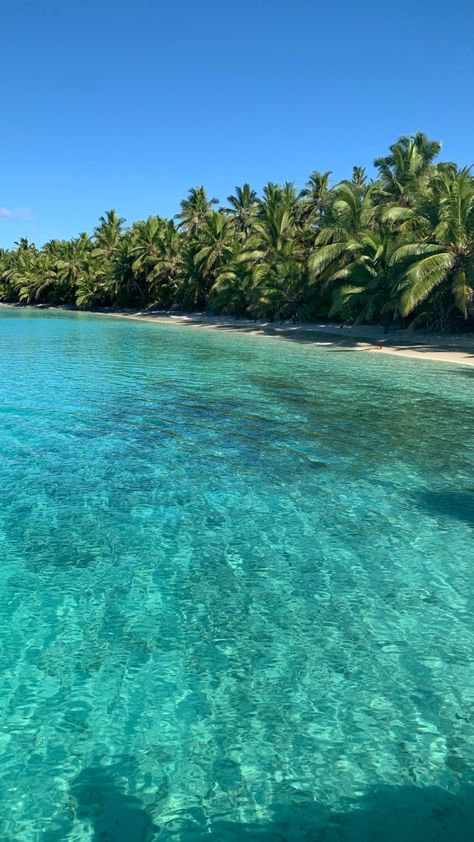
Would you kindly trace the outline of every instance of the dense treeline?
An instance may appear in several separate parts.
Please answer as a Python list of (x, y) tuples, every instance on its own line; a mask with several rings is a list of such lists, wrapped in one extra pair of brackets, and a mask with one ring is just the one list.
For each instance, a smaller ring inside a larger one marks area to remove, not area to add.
[(474, 180), (469, 170), (436, 161), (441, 145), (420, 132), (411, 137), (403, 136), (390, 149), (389, 154), (374, 161), (378, 176), (370, 181), (362, 167), (354, 167), (352, 178), (331, 186), (329, 173), (312, 172), (304, 189), (298, 193), (293, 183), (265, 185), (261, 197), (247, 184), (237, 188), (223, 207), (201, 187), (191, 189), (175, 221), (154, 215), (127, 228), (114, 210), (106, 212), (91, 236), (83, 234), (69, 241), (50, 240), (40, 250), (23, 238), (13, 250), (0, 251), (0, 301), (75, 305), (84, 309), (114, 306), (199, 310), (256, 317), (309, 319), (327, 317), (350, 321), (382, 321), (386, 325), (423, 325), (434, 330), (463, 328), (474, 316)]

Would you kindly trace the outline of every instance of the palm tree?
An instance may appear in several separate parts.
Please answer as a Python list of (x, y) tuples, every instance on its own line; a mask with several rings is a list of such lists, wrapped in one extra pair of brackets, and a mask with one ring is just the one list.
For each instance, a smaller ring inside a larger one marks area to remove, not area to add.
[(208, 199), (205, 187), (201, 186), (196, 188), (191, 188), (188, 192), (188, 197), (180, 202), (181, 211), (177, 216), (181, 221), (178, 227), (184, 230), (190, 238), (197, 234), (205, 219), (212, 209), (212, 206), (218, 203), (218, 199), (214, 198)]
[(36, 246), (32, 243), (30, 243), (26, 237), (22, 237), (14, 243), (17, 247), (17, 253), (23, 253), (28, 252), (33, 253), (37, 251)]
[(283, 207), (288, 211), (290, 215), (294, 215), (298, 200), (298, 194), (295, 186), (293, 182), (286, 182), (282, 185), (277, 184), (269, 182), (263, 187), (262, 198), (259, 204), (259, 217), (263, 218), (272, 216), (276, 209)]
[(322, 173), (318, 171), (313, 171), (309, 177), (304, 189), (300, 193), (302, 213), (304, 219), (306, 223), (319, 228), (321, 224), (328, 202), (330, 194), (330, 180), (331, 172), (329, 171)]
[(237, 246), (236, 250), (231, 260), (216, 271), (216, 279), (210, 290), (208, 299), (211, 310), (224, 313), (231, 313), (237, 315), (247, 314), (252, 300), (252, 292), (258, 284), (259, 267), (255, 264), (250, 265), (240, 259), (240, 252)]
[(183, 236), (177, 230), (172, 220), (167, 220), (157, 216), (149, 217), (146, 222), (136, 223), (132, 229), (132, 236), (133, 244), (131, 250), (134, 256), (133, 269), (135, 273), (154, 295), (153, 305), (169, 306), (172, 302), (176, 281), (182, 267), (182, 244)]
[(354, 166), (351, 180), (354, 185), (363, 191), (366, 189), (368, 181), (365, 167), (358, 166)]
[(155, 298), (152, 305), (171, 306), (176, 291), (178, 280), (182, 275), (184, 266), (183, 257), (183, 236), (176, 228), (172, 220), (167, 220), (160, 231), (160, 255), (148, 277), (150, 288)]
[[(94, 231), (94, 240), (95, 244), (92, 253), (95, 263), (93, 275), (98, 286), (98, 296), (103, 304), (104, 296), (107, 304), (124, 304), (124, 298), (120, 293), (121, 287), (130, 285), (128, 276), (123, 285), (117, 268), (117, 262), (124, 262), (124, 252), (128, 247), (123, 241), (125, 233), (123, 226), (125, 220), (119, 216), (115, 210), (109, 210), (99, 220), (99, 224)], [(85, 298), (91, 292), (86, 284)]]
[(22, 273), (18, 278), (15, 285), (18, 292), (19, 300), (26, 303), (34, 303), (47, 302), (55, 304), (63, 303), (60, 292), (61, 290), (59, 277), (53, 255), (46, 250), (38, 254), (34, 262), (24, 269)]
[(85, 263), (84, 271), (78, 279), (76, 285), (76, 291), (75, 302), (78, 307), (86, 309), (88, 308), (105, 306), (110, 303), (110, 291), (106, 286), (103, 275), (97, 262), (90, 254)]
[[(26, 288), (27, 283), (31, 283), (32, 269), (33, 265), (38, 258), (38, 252), (34, 244), (30, 244), (26, 238), (22, 238), (14, 244), (18, 247), (10, 252), (5, 251), (0, 276), (6, 300), (19, 299), (19, 291)], [(28, 292), (25, 299), (28, 300)], [(25, 300), (24, 295), (22, 300)]]
[(404, 274), (401, 302), (402, 313), (407, 316), (436, 292), (440, 327), (446, 327), (451, 301), (466, 319), (469, 315), (474, 295), (474, 181), (468, 168), (455, 172), (449, 169), (439, 172), (434, 180), (433, 189), (438, 210), (438, 218), (430, 241), (413, 243), (402, 246), (396, 253), (395, 260), (409, 264)]
[(146, 279), (134, 270), (135, 264), (135, 256), (133, 248), (133, 240), (129, 232), (120, 238), (115, 257), (111, 265), (109, 275), (105, 277), (102, 271), (103, 287), (108, 293), (112, 304), (124, 307), (134, 305), (143, 306), (147, 301), (146, 284)]
[(110, 261), (116, 256), (123, 231), (123, 224), (126, 220), (118, 216), (116, 210), (109, 210), (99, 220), (99, 225), (95, 228), (94, 233), (95, 244), (94, 255), (101, 260)]
[(370, 181), (363, 167), (353, 167), (352, 176), (331, 187), (330, 172), (313, 171), (299, 194), (292, 182), (266, 184), (259, 198), (247, 182), (228, 196), (227, 207), (216, 210), (217, 199), (208, 197), (204, 187), (192, 188), (182, 203), (177, 223), (154, 215), (127, 228), (113, 209), (101, 217), (90, 239), (85, 233), (68, 241), (51, 240), (40, 249), (23, 238), (10, 250), (0, 250), (0, 300), (67, 304), (75, 300), (79, 307), (97, 307), (111, 304), (215, 309), (228, 312), (273, 318), (336, 316), (354, 321), (383, 319), (387, 328), (393, 318), (408, 319), (413, 323), (442, 328), (474, 317), (474, 180), (469, 170), (458, 170), (454, 163), (436, 161), (441, 145), (421, 132), (400, 137), (390, 148), (388, 154), (375, 160), (379, 177)]
[(248, 237), (255, 221), (258, 207), (258, 199), (256, 191), (252, 189), (247, 182), (241, 187), (235, 186), (235, 194), (228, 195), (227, 200), (231, 206), (223, 211), (232, 218), (237, 229), (243, 238)]
[(249, 238), (238, 260), (246, 264), (251, 274), (253, 282), (248, 292), (249, 296), (248, 310), (256, 315), (274, 315), (280, 318), (294, 318), (298, 308), (304, 299), (306, 279), (306, 267), (304, 257), (304, 246), (295, 219), (297, 196), (293, 185), (288, 184), (281, 188), (272, 184), (263, 189), (268, 201), (261, 203), (260, 216), (254, 227), (254, 235)]
[(234, 247), (234, 233), (231, 221), (221, 212), (213, 211), (206, 218), (197, 239), (198, 250), (195, 257), (196, 266), (200, 269), (205, 277), (214, 278), (216, 272), (231, 259)]
[(173, 305), (186, 310), (204, 309), (207, 305), (209, 293), (209, 281), (203, 274), (196, 261), (196, 256), (199, 246), (192, 240), (186, 237), (182, 245), (180, 267), (176, 277), (176, 288)]
[(88, 271), (90, 256), (92, 248), (90, 238), (86, 233), (82, 233), (77, 238), (64, 242), (61, 249), (61, 253), (56, 263), (58, 278), (65, 287), (68, 302), (71, 302), (75, 300), (76, 289), (82, 278)]
[(425, 133), (418, 132), (412, 136), (401, 136), (396, 143), (391, 146), (389, 155), (375, 159), (374, 164), (379, 171), (379, 176), (386, 201), (394, 201), (400, 205), (410, 206), (422, 180), (429, 175), (434, 161), (441, 149), (441, 144), (437, 141), (431, 141)]
[(328, 200), (324, 226), (317, 235), (313, 249), (309, 256), (308, 263), (310, 278), (312, 282), (325, 282), (335, 272), (339, 271), (350, 255), (346, 245), (363, 232), (369, 230), (374, 222), (374, 186), (361, 186), (353, 181), (342, 181), (332, 189)]
[(394, 318), (399, 312), (399, 298), (398, 291), (401, 271), (399, 263), (394, 258), (401, 243), (387, 226), (379, 231), (365, 231), (358, 236), (348, 240), (346, 244), (346, 252), (349, 262), (331, 276), (329, 283), (331, 288), (335, 287), (332, 297), (330, 316), (337, 316), (356, 323), (382, 318), (384, 323), (384, 332), (387, 332)]
[(162, 232), (166, 222), (157, 216), (150, 216), (145, 222), (138, 222), (133, 225), (131, 235), (132, 239), (131, 252), (134, 256), (133, 269), (136, 274), (141, 276), (146, 280), (153, 272), (156, 265), (160, 259), (162, 254)]

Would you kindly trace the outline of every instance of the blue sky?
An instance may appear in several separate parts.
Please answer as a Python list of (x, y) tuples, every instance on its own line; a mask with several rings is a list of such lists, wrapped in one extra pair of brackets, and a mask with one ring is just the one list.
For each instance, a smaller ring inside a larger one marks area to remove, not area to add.
[(175, 3), (149, 0), (3, 0), (0, 9), (3, 65), (0, 206), (0, 245), (9, 246), (23, 234), (38, 243), (92, 230), (99, 215), (113, 206), (130, 221), (156, 213), (173, 216), (188, 188), (202, 183), (223, 201), (235, 185), (248, 181), (259, 190), (266, 181), (294, 180), (301, 187), (312, 169), (332, 170), (336, 179), (350, 175), (352, 164), (367, 165), (401, 134), (421, 129), (443, 142), (443, 158), (465, 165), (474, 161), (473, 58), (474, 4), (469, 0), (384, 3), (366, 0), (360, 2), (237, 0), (181, 0)]

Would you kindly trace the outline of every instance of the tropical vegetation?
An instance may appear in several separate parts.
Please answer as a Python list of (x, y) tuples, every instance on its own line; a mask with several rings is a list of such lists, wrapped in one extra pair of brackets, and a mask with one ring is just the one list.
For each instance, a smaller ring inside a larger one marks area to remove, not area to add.
[(0, 250), (0, 301), (73, 306), (83, 309), (116, 307), (201, 311), (267, 319), (337, 319), (349, 323), (382, 321), (385, 327), (419, 325), (431, 330), (472, 329), (474, 314), (474, 179), (469, 169), (438, 161), (441, 145), (420, 132), (402, 137), (390, 147), (388, 155), (375, 159), (373, 179), (360, 167), (354, 167), (352, 177), (332, 185), (330, 172), (313, 172), (300, 192), (293, 183), (267, 183), (260, 196), (248, 183), (236, 188), (222, 205), (201, 186), (190, 190), (174, 220), (155, 215), (127, 226), (114, 209), (106, 212), (91, 235), (83, 233), (70, 240), (52, 240), (40, 248), (23, 238), (10, 250)]

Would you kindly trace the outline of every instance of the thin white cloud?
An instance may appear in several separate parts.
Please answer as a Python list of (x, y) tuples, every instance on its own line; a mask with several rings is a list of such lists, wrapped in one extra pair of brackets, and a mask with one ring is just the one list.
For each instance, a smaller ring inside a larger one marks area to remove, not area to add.
[(33, 215), (30, 209), (25, 207), (14, 208), (12, 209), (10, 208), (0, 207), (0, 218), (8, 218), (26, 220), (32, 219)]

